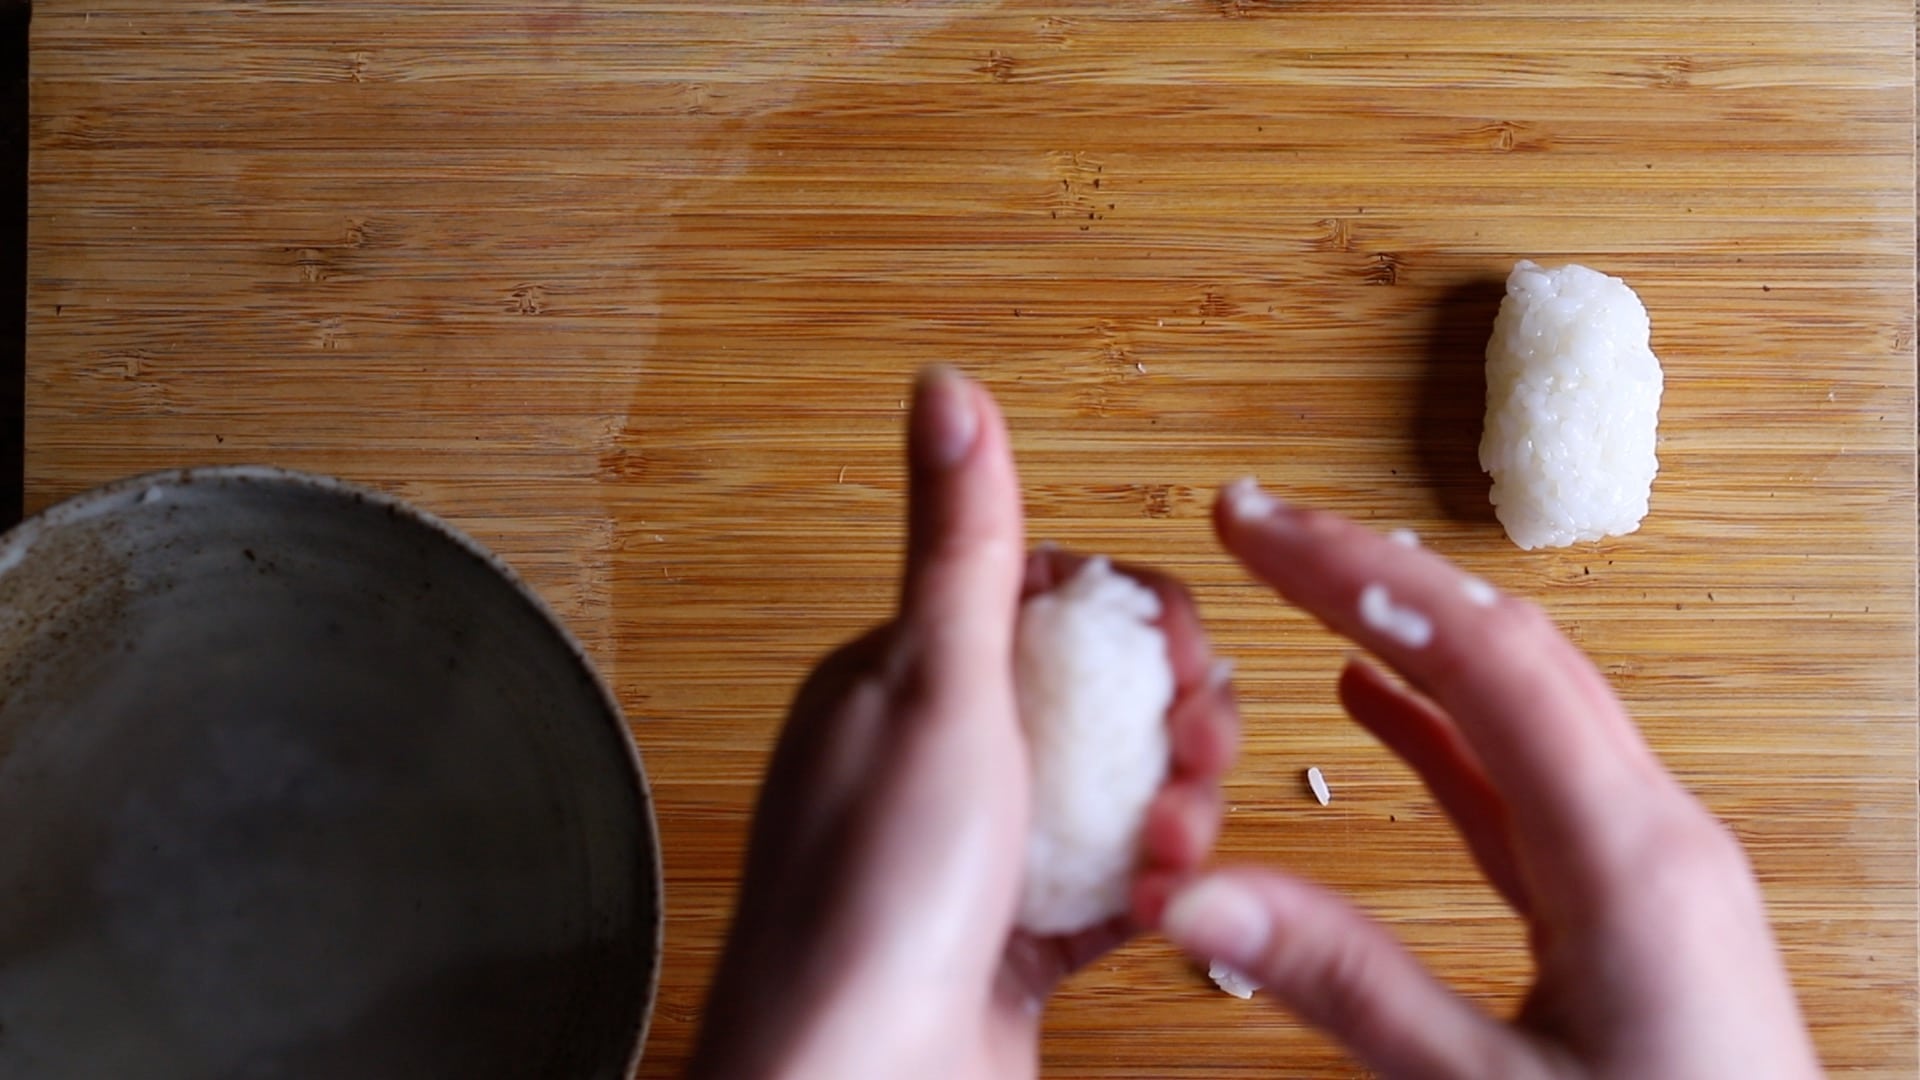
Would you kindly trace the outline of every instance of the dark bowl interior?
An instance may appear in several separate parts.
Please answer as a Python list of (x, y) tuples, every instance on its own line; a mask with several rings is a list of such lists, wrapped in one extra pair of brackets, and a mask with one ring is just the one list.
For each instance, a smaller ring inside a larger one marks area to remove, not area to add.
[(473, 543), (404, 505), (326, 480), (273, 470), (227, 468), (126, 480), (53, 509), (0, 539), (0, 1077), (71, 1077), (625, 1077), (637, 1059), (655, 987), (661, 918), (656, 831), (643, 777), (615, 705), (573, 642), (523, 586)]

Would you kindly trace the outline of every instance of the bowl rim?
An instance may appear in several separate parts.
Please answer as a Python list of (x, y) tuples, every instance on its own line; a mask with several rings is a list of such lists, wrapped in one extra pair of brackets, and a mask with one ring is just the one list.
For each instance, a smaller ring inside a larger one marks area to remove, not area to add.
[(23, 563), (32, 547), (52, 529), (138, 507), (151, 491), (191, 486), (199, 482), (254, 484), (304, 490), (402, 519), (448, 542), (489, 568), (549, 627), (590, 682), (623, 747), (627, 776), (639, 797), (650, 854), (649, 882), (655, 900), (652, 924), (653, 963), (621, 1077), (632, 1077), (642, 1060), (655, 1012), (664, 957), (665, 881), (657, 812), (638, 744), (611, 687), (566, 624), (504, 559), (445, 519), (401, 497), (329, 475), (272, 465), (236, 464), (164, 469), (134, 474), (91, 487), (34, 513), (0, 535), (0, 577)]

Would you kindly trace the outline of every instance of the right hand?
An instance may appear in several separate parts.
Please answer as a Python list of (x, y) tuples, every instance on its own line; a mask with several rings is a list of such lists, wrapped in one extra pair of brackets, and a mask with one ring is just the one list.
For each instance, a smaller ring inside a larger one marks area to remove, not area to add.
[[(1365, 660), (1351, 660), (1339, 678), (1339, 697), (1350, 714), (1414, 769), (1459, 829), (1482, 871), (1527, 924), (1537, 977), (1515, 1020), (1500, 1022), (1446, 988), (1384, 928), (1326, 889), (1269, 869), (1226, 869), (1192, 880), (1145, 878), (1136, 895), (1136, 914), (1203, 963), (1218, 960), (1251, 976), (1287, 1007), (1345, 1044), (1363, 1063), (1389, 1077), (1795, 1080), (1822, 1075), (1774, 942), (1754, 875), (1737, 840), (1661, 766), (1599, 672), (1536, 606), (1494, 592), (1431, 551), (1406, 548), (1334, 514), (1291, 508), (1244, 481), (1225, 490), (1214, 511), (1224, 546), (1283, 596), (1382, 659), (1412, 686), (1407, 690)], [(1393, 605), (1427, 619), (1431, 640), (1385, 635), (1362, 619), (1358, 597), (1371, 585), (1384, 586)]]

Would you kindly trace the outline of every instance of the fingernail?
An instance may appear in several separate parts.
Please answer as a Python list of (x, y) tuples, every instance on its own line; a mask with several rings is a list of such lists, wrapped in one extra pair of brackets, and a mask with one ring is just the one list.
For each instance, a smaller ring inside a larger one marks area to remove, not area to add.
[(1206, 689), (1210, 692), (1217, 692), (1227, 686), (1231, 681), (1236, 666), (1231, 659), (1221, 658), (1213, 661), (1209, 669), (1206, 682)]
[(1243, 522), (1251, 522), (1269, 520), (1285, 505), (1280, 500), (1263, 491), (1254, 477), (1248, 476), (1236, 480), (1226, 485), (1221, 492), (1221, 497), (1233, 518)]
[(1242, 970), (1256, 967), (1264, 954), (1271, 932), (1271, 922), (1264, 906), (1250, 890), (1224, 877), (1206, 878), (1180, 892), (1168, 903), (1161, 925), (1166, 936), (1189, 953), (1230, 964)]
[(958, 370), (946, 365), (933, 365), (922, 370), (916, 381), (912, 439), (916, 457), (924, 464), (937, 468), (949, 468), (961, 461), (971, 449), (978, 436), (979, 421), (973, 392), (967, 379)]

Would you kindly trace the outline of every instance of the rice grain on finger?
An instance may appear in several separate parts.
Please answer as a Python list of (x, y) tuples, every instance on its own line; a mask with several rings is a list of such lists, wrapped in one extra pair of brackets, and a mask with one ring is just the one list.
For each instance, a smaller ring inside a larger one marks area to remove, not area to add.
[(1218, 988), (1226, 993), (1241, 999), (1250, 999), (1253, 994), (1261, 988), (1261, 984), (1218, 960), (1209, 963), (1208, 975)]

